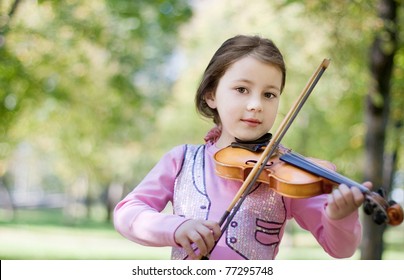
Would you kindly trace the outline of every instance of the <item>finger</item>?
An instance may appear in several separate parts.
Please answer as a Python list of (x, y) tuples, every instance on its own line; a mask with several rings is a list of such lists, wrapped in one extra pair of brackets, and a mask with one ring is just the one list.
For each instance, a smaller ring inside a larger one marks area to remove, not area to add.
[(208, 227), (213, 235), (214, 240), (217, 241), (218, 239), (221, 235), (221, 229), (218, 223), (211, 221), (207, 220), (203, 222), (204, 225)]
[(363, 184), (361, 184), (370, 190), (374, 187), (373, 186), (372, 182), (368, 181), (364, 182)]
[(185, 250), (185, 251), (189, 258), (193, 259), (197, 259), (198, 257), (195, 252), (195, 251), (192, 247), (190, 242), (182, 242), (178, 244)]
[(189, 236), (190, 241), (191, 241), (196, 244), (197, 247), (202, 255), (206, 255), (208, 252), (208, 251), (207, 247), (203, 238), (198, 231), (194, 231), (190, 233)]
[(335, 200), (335, 195), (338, 196), (337, 192), (339, 191), (337, 190), (332, 190), (334, 191), (327, 196), (328, 204), (325, 210), (329, 218), (335, 219), (336, 218), (336, 214), (340, 211), (339, 210), (338, 206)]
[(353, 199), (355, 204), (357, 208), (361, 206), (365, 198), (361, 190), (355, 186), (351, 188), (352, 190)]
[(360, 191), (357, 187), (352, 187), (350, 188), (343, 184), (340, 187), (340, 191), (342, 195), (345, 205), (346, 206), (354, 205), (357, 206), (356, 198), (360, 199), (361, 195), (357, 195), (362, 193)]
[(201, 251), (202, 254), (204, 255), (208, 254), (213, 247), (214, 247), (215, 241), (213, 234), (210, 228), (206, 226), (203, 224), (202, 224), (197, 227), (198, 234), (199, 233), (203, 240), (206, 247), (206, 252), (202, 250)]
[(340, 187), (338, 188), (333, 190), (331, 194), (332, 199), (331, 204), (335, 209), (339, 210), (339, 209), (344, 207), (345, 201), (342, 194)]
[(336, 207), (336, 203), (334, 198), (334, 194), (335, 190), (333, 190), (329, 195), (328, 193), (327, 199), (328, 203), (328, 207), (332, 207), (334, 208)]

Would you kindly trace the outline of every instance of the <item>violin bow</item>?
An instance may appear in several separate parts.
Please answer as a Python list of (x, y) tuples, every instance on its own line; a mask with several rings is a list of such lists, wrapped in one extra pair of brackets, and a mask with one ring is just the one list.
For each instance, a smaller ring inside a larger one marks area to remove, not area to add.
[(293, 105), (266, 147), (258, 160), (236, 194), (229, 206), (221, 218), (219, 222), (221, 229), (221, 234), (220, 236), (207, 256), (202, 256), (201, 260), (208, 260), (211, 253), (226, 230), (247, 196), (250, 193), (258, 178), (265, 168), (270, 158), (271, 158), (287, 131), (305, 103), (324, 72), (329, 65), (331, 59), (324, 59), (313, 74), (304, 88)]

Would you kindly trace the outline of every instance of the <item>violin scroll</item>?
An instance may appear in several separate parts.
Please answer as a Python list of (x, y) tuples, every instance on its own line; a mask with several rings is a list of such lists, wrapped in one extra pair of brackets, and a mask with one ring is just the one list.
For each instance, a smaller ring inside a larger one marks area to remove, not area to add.
[(364, 211), (367, 215), (371, 215), (374, 222), (379, 225), (386, 223), (390, 225), (395, 226), (400, 225), (403, 221), (404, 217), (403, 210), (399, 204), (392, 200), (388, 202), (382, 197), (385, 195), (375, 192), (367, 193), (364, 204)]
[(403, 213), (403, 209), (400, 206), (400, 205), (394, 202), (394, 204), (390, 206), (387, 210), (387, 214), (389, 219), (388, 224), (392, 225), (393, 226), (400, 225), (403, 221), (404, 217)]

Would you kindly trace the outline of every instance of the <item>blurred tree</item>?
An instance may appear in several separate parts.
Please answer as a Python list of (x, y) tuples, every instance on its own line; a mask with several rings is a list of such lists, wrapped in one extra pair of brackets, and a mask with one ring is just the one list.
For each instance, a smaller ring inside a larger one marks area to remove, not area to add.
[[(177, 29), (191, 17), (191, 10), (188, 1), (153, 0), (57, 1), (44, 0), (39, 1), (1, 1), (0, 6), (0, 164), (0, 177), (5, 173), (5, 159), (13, 150), (13, 145), (27, 138), (55, 162), (54, 170), (68, 184), (73, 184), (76, 178), (85, 177), (90, 179), (89, 193), (94, 192), (94, 187), (107, 186), (114, 181), (136, 180), (132, 170), (142, 150), (138, 143), (152, 131), (156, 112), (168, 98), (175, 75), (171, 59), (175, 52)], [(142, 168), (148, 168), (147, 164), (137, 164)]]
[[(365, 146), (366, 158), (365, 179), (372, 181), (377, 189), (383, 186), (382, 189), (388, 196), (391, 190), (391, 185), (383, 185), (383, 183), (393, 181), (388, 177), (394, 175), (394, 169), (389, 172), (385, 172), (386, 165), (389, 161), (385, 160), (387, 156), (386, 147), (387, 130), (388, 126), (392, 124), (392, 128), (400, 129), (400, 127), (396, 127), (390, 111), (392, 99), (391, 88), (394, 66), (394, 60), (399, 46), (398, 21), (398, 8), (399, 2), (394, 0), (379, 0), (377, 10), (380, 21), (380, 27), (376, 30), (373, 42), (370, 49), (370, 58), (371, 82), (368, 88), (365, 111), (366, 115), (365, 119), (367, 127)], [(370, 218), (364, 220), (364, 237), (362, 245), (361, 256), (362, 259), (381, 259), (383, 252), (383, 234), (385, 230), (385, 226), (376, 226)]]

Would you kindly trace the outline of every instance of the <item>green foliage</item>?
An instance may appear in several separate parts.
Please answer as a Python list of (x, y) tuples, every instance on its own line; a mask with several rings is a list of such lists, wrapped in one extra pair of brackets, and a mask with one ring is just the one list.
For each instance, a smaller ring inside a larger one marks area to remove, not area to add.
[[(27, 80), (28, 82), (30, 77), (26, 74), (22, 65), (17, 59), (4, 48), (0, 48), (0, 98), (2, 101), (0, 108), (0, 120), (1, 118), (0, 135), (1, 139), (6, 139), (6, 133), (8, 129), (21, 107), (20, 100), (24, 98), (27, 94), (28, 87), (27, 86)], [(5, 155), (0, 153), (0, 157)]]
[[(47, 154), (53, 154), (58, 174), (69, 181), (83, 173), (88, 175), (98, 184), (106, 184), (112, 180), (130, 180), (124, 176), (131, 167), (140, 150), (132, 144), (144, 139), (152, 129), (156, 113), (166, 102), (173, 80), (167, 65), (174, 51), (177, 28), (191, 16), (191, 10), (187, 1), (96, 1), (45, 1), (21, 1), (12, 17), (0, 29), (0, 63), (0, 154), (0, 176), (4, 170), (5, 160), (13, 150), (13, 144), (17, 144), (24, 140), (33, 143), (34, 147)], [(110, 150), (126, 149), (128, 156), (119, 158), (110, 154)], [(2, 3), (2, 17), (11, 9), (12, 2)], [(125, 171), (117, 169), (121, 165), (126, 165)]]

